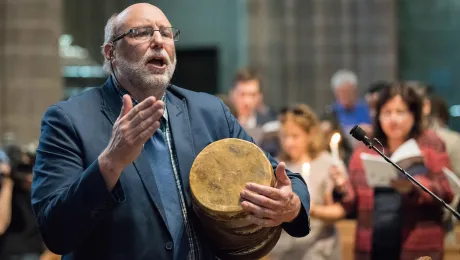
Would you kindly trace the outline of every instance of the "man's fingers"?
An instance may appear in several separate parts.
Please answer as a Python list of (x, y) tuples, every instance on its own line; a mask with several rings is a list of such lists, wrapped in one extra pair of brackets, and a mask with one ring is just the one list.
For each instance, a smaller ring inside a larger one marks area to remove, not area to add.
[(258, 217), (261, 218), (276, 219), (276, 218), (279, 214), (272, 210), (255, 204), (248, 201), (243, 201), (241, 204), (242, 208), (253, 215)]
[(162, 109), (157, 111), (155, 111), (157, 112), (150, 116), (148, 118), (141, 122), (136, 126), (131, 129), (131, 133), (129, 135), (134, 139), (141, 133), (146, 129), (152, 125), (153, 123), (158, 122), (161, 117), (163, 114), (164, 113)]
[(160, 127), (160, 123), (159, 121), (155, 121), (146, 129), (145, 129), (137, 135), (135, 139), (135, 143), (140, 143), (144, 144), (148, 139), (152, 137), (153, 133)]
[(151, 106), (155, 103), (156, 100), (155, 97), (151, 96), (152, 97), (149, 97), (144, 100), (131, 109), (127, 115), (126, 114), (126, 119), (129, 121), (131, 121), (139, 112), (144, 110)]
[[(144, 121), (151, 117), (153, 117), (157, 120), (159, 120), (163, 114), (164, 112), (164, 103), (161, 101), (157, 101), (152, 105), (143, 110), (139, 111), (130, 122), (130, 127), (136, 127)], [(156, 113), (160, 112), (160, 114), (159, 115)]]
[(122, 107), (118, 119), (122, 118), (124, 116), (130, 112), (133, 107), (132, 100), (130, 96), (126, 94), (122, 96)]
[(272, 219), (268, 219), (258, 218), (257, 216), (251, 215), (249, 215), (246, 217), (248, 221), (259, 226), (266, 227), (274, 227), (280, 225), (277, 223)]
[(252, 192), (248, 190), (244, 190), (240, 193), (241, 198), (254, 204), (262, 207), (275, 210), (282, 207), (282, 206), (279, 202), (265, 196)]
[(285, 200), (286, 198), (283, 197), (280, 191), (280, 190), (277, 189), (272, 187), (261, 185), (254, 183), (248, 183), (245, 188), (251, 191), (267, 197), (277, 201), (281, 200)]
[(281, 188), (283, 186), (290, 186), (291, 184), (291, 182), (288, 176), (287, 176), (285, 164), (284, 162), (280, 162), (277, 167), (276, 170), (276, 175), (277, 181), (276, 186), (277, 188)]

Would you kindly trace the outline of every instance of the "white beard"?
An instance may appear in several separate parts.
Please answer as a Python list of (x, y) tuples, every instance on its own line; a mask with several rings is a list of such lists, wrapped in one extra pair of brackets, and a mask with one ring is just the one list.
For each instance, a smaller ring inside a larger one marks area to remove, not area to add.
[(161, 74), (157, 74), (153, 73), (146, 67), (147, 59), (145, 58), (135, 63), (128, 61), (119, 55), (117, 63), (119, 67), (119, 71), (122, 71), (123, 77), (130, 81), (131, 85), (136, 88), (147, 91), (163, 92), (169, 84), (172, 77), (176, 68), (177, 60), (176, 56), (174, 56), (174, 60), (172, 62), (165, 50), (162, 50), (161, 55), (162, 56), (166, 57), (166, 68), (165, 72)]

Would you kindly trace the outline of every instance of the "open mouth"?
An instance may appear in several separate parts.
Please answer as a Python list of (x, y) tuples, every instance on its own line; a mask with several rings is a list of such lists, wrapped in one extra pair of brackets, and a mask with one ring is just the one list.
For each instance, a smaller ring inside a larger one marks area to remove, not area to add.
[(166, 65), (166, 60), (162, 57), (154, 57), (148, 61), (148, 64), (158, 68), (164, 68)]

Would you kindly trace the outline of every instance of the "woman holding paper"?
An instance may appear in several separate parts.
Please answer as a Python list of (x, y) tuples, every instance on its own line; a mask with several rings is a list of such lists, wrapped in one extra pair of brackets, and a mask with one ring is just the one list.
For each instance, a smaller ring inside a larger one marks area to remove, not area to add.
[(344, 217), (345, 211), (339, 203), (334, 203), (332, 197), (333, 185), (328, 172), (329, 168), (336, 164), (343, 169), (345, 168), (340, 160), (331, 156), (327, 151), (320, 127), (320, 121), (307, 105), (299, 105), (283, 111), (280, 118), (281, 126), (279, 137), (282, 148), (282, 152), (279, 159), (285, 162), (288, 169), (292, 171), (301, 173), (309, 188), (311, 203), (310, 211), (311, 221), (311, 232), (306, 238), (293, 238), (283, 233), (278, 243), (272, 251), (269, 260), (282, 259), (295, 259), (334, 260), (341, 259), (341, 252), (337, 232), (333, 223)]
[[(333, 175), (336, 191), (342, 193), (342, 203), (348, 213), (357, 213), (357, 227), (355, 247), (355, 259), (379, 259), (412, 260), (422, 256), (430, 256), (434, 260), (442, 260), (444, 247), (443, 243), (444, 235), (444, 230), (442, 225), (443, 207), (429, 195), (414, 185), (405, 177), (398, 173), (395, 178), (388, 181), (388, 188), (384, 185), (386, 177), (392, 174), (392, 169), (385, 167), (367, 167), (370, 159), (362, 159), (377, 154), (363, 145), (355, 150), (350, 161), (349, 170), (349, 181), (340, 177), (344, 174), (336, 170)], [(442, 171), (443, 167), (450, 167), (450, 162), (441, 140), (426, 132), (422, 125), (422, 101), (412, 88), (403, 84), (395, 84), (382, 92), (377, 105), (376, 118), (373, 131), (376, 137), (382, 144), (386, 155), (390, 156), (398, 154), (399, 158), (397, 163), (422, 184), (448, 203), (452, 200), (453, 195), (448, 182)], [(380, 183), (375, 181), (376, 176), (381, 178)]]

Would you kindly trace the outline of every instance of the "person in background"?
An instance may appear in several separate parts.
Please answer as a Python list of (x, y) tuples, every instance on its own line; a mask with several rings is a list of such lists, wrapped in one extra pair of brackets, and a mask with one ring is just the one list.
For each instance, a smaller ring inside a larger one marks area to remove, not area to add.
[(28, 154), (23, 151), (19, 145), (7, 145), (4, 148), (6, 154), (10, 159), (11, 172), (8, 179), (14, 183), (14, 189), (12, 190), (10, 219), (8, 227), (0, 238), (0, 259), (5, 260), (45, 260), (60, 259), (60, 257), (47, 250), (44, 244), (38, 228), (32, 208), (30, 199), (31, 195), (30, 191), (32, 180), (32, 170), (34, 158), (34, 154)]
[(263, 103), (262, 83), (260, 77), (256, 71), (245, 67), (237, 72), (234, 78), (234, 83), (230, 91), (229, 97), (235, 108), (238, 116), (237, 120), (260, 147), (271, 155), (276, 156), (280, 149), (277, 137), (274, 135), (265, 131), (264, 125), (267, 123), (276, 121), (277, 119), (276, 115)]
[(256, 71), (245, 67), (237, 72), (234, 78), (234, 83), (230, 91), (230, 98), (236, 109), (238, 114), (237, 121), (246, 129), (254, 128), (260, 126), (268, 122), (276, 119), (276, 117), (270, 113), (270, 110), (264, 109), (262, 86), (260, 77)]
[(448, 107), (445, 101), (441, 98), (434, 95), (432, 86), (417, 82), (411, 82), (411, 85), (421, 97), (423, 101), (423, 110), (422, 108), (424, 126), (429, 132), (433, 139), (437, 138), (441, 140), (446, 149), (448, 154), (451, 159), (453, 172), (460, 177), (460, 160), (456, 160), (456, 158), (460, 158), (460, 147), (459, 142), (460, 135), (454, 131), (453, 131), (448, 128), (449, 114)]
[[(355, 241), (355, 259), (378, 259), (411, 260), (421, 256), (430, 256), (434, 260), (442, 260), (444, 248), (443, 207), (427, 193), (412, 184), (409, 180), (402, 176), (392, 182), (391, 187), (385, 188), (373, 188), (368, 185), (361, 156), (362, 153), (378, 154), (361, 144), (355, 151), (352, 156), (349, 167), (349, 180), (341, 181), (344, 174), (337, 171), (331, 172), (335, 185), (335, 192), (342, 194), (341, 201), (347, 212), (357, 211), (357, 229)], [(443, 167), (450, 167), (449, 157), (443, 148), (437, 143), (433, 143), (431, 138), (426, 138), (426, 130), (422, 124), (422, 100), (411, 87), (403, 83), (398, 83), (382, 91), (376, 107), (376, 118), (373, 131), (375, 137), (379, 139), (383, 146), (385, 153), (389, 156), (404, 143), (411, 138), (415, 140), (424, 157), (423, 163), (405, 169), (417, 180), (443, 200), (448, 203), (452, 202), (453, 195), (448, 182), (442, 171)]]
[(453, 172), (460, 178), (460, 134), (457, 132), (450, 129), (448, 125), (450, 119), (450, 115), (447, 103), (444, 99), (438, 96), (431, 95), (429, 98), (430, 102), (430, 128), (434, 130), (439, 137), (443, 140), (446, 146), (447, 152), (451, 158), (452, 168)]
[(333, 185), (329, 176), (329, 169), (336, 165), (344, 170), (344, 165), (342, 161), (336, 161), (326, 149), (323, 133), (320, 128), (320, 121), (311, 109), (306, 105), (301, 104), (284, 110), (280, 116), (281, 128), (279, 136), (282, 149), (279, 159), (285, 161), (288, 169), (301, 173), (309, 188), (311, 204), (310, 208), (311, 224), (311, 232), (306, 238), (293, 238), (283, 232), (278, 243), (269, 256), (270, 260), (292, 259), (337, 260), (341, 259), (341, 249), (337, 232), (334, 222), (345, 217), (345, 212), (341, 204), (333, 201), (332, 195)]
[(407, 81), (406, 85), (414, 90), (417, 95), (421, 98), (422, 102), (422, 126), (424, 130), (424, 134), (425, 138), (433, 147), (437, 146), (436, 150), (446, 150), (446, 146), (445, 142), (436, 132), (432, 127), (431, 112), (431, 107), (430, 96), (433, 95), (433, 86), (422, 82), (416, 81)]
[(407, 85), (414, 89), (417, 94), (421, 97), (422, 101), (423, 126), (426, 128), (430, 128), (430, 123), (431, 125), (430, 119), (431, 109), (430, 96), (435, 93), (433, 93), (433, 88), (432, 86), (422, 82), (418, 81), (409, 81), (408, 80)]
[(267, 105), (264, 100), (264, 96), (263, 93), (260, 97), (256, 110), (257, 110), (257, 114), (266, 116), (267, 117), (273, 120), (274, 119), (277, 117), (277, 113), (268, 105)]
[[(449, 129), (448, 125), (450, 118), (448, 106), (445, 100), (439, 96), (431, 95), (429, 99), (430, 101), (430, 114), (429, 125), (444, 142), (446, 146), (447, 153), (451, 159), (452, 170), (460, 179), (460, 134), (457, 132)], [(458, 221), (448, 210), (445, 210), (446, 243), (457, 244), (457, 240), (456, 236), (454, 223)], [(455, 194), (454, 199), (450, 205), (460, 213), (460, 194)]]
[(372, 122), (368, 105), (365, 101), (360, 99), (358, 95), (358, 79), (355, 73), (351, 71), (342, 69), (333, 74), (331, 81), (331, 86), (335, 96), (336, 100), (333, 104), (327, 107), (322, 119), (322, 128), (326, 133), (326, 138), (330, 138), (334, 132), (340, 132), (342, 137), (340, 145), (343, 151), (344, 161), (347, 163), (352, 152), (357, 143), (348, 133), (355, 125), (359, 125), (369, 134), (371, 134), (372, 127), (371, 126)]
[(11, 167), (9, 158), (3, 150), (0, 150), (0, 242), (2, 236), (7, 229), (11, 221), (12, 198), (14, 183), (10, 177), (11, 171)]
[(378, 99), (379, 99), (380, 92), (386, 88), (391, 86), (391, 83), (386, 81), (380, 80), (382, 81), (377, 81), (371, 84), (367, 91), (365, 95), (365, 99), (368, 105), (370, 113), (372, 120), (374, 120), (376, 112), (375, 110)]
[[(456, 168), (458, 161), (457, 159), (459, 155), (457, 151), (459, 144), (454, 136), (447, 133), (439, 126), (439, 122), (436, 118), (435, 111), (432, 109), (439, 109), (439, 107), (433, 108), (432, 100), (436, 102), (434, 95), (434, 86), (418, 81), (409, 81), (407, 84), (419, 95), (422, 100), (422, 116), (423, 126), (426, 130), (425, 131), (426, 139), (434, 144), (436, 143), (441, 147), (445, 148), (450, 159), (453, 172), (458, 175)], [(456, 244), (456, 236), (454, 223), (456, 220), (446, 208), (444, 211), (444, 225), (446, 233), (445, 236), (445, 242), (451, 244)], [(450, 205), (454, 208), (458, 207), (460, 198), (458, 194), (453, 194), (455, 195)]]

